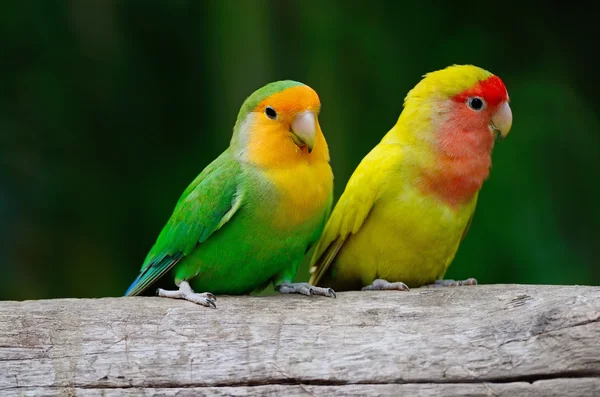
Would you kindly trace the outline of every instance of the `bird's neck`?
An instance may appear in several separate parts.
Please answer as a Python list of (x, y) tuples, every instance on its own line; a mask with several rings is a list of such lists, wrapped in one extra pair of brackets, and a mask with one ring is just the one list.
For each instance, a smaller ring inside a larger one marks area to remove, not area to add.
[(451, 157), (442, 154), (438, 156), (433, 165), (421, 168), (421, 176), (419, 180), (419, 188), (426, 193), (432, 194), (446, 203), (454, 207), (462, 205), (470, 202), (481, 188), (484, 182), (488, 177), (491, 164), (491, 160), (483, 156), (479, 158)]

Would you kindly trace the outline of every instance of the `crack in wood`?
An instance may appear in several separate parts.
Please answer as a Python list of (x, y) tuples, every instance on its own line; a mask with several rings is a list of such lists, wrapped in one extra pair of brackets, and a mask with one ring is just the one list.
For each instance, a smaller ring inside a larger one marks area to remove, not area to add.
[[(511, 379), (486, 379), (458, 382), (450, 381), (428, 380), (404, 382), (403, 381), (381, 382), (352, 382), (304, 379), (304, 380), (284, 378), (267, 380), (258, 382), (248, 382), (206, 383), (156, 384), (151, 383), (139, 385), (126, 385), (116, 386), (105, 384), (96, 384), (92, 385), (76, 384), (63, 386), (28, 385), (29, 388), (60, 389), (68, 388), (98, 390), (96, 389), (178, 389), (201, 388), (237, 388), (271, 386), (304, 386), (319, 387), (342, 386), (352, 386), (357, 385), (366, 386), (389, 385), (461, 385), (484, 384), (494, 385), (528, 383), (533, 385), (537, 382), (550, 380), (557, 381), (575, 379), (584, 379), (600, 381), (600, 374), (542, 374), (534, 376), (515, 377)], [(24, 386), (14, 387), (0, 388), (0, 392), (22, 388)]]
[[(83, 389), (168, 389), (203, 388), (242, 387), (253, 387), (273, 385), (324, 386), (374, 385), (439, 385), (500, 384), (523, 383), (533, 384), (540, 381), (551, 380), (590, 379), (600, 380), (600, 371), (568, 371), (561, 373), (554, 373), (498, 378), (466, 379), (460, 382), (440, 379), (415, 379), (408, 381), (397, 379), (390, 381), (353, 381), (321, 379), (308, 379), (289, 377), (265, 379), (258, 381), (244, 381), (238, 382), (234, 381), (210, 383), (205, 382), (159, 383), (148, 382), (137, 385), (113, 385), (101, 383), (95, 384), (81, 384), (75, 383), (65, 386), (27, 385), (33, 388), (62, 388), (67, 387)], [(16, 387), (0, 388), (0, 390), (9, 390), (22, 387)], [(107, 378), (98, 381), (111, 380)]]
[(576, 286), (491, 285), (448, 290), (414, 291), (405, 293), (367, 292), (341, 292), (336, 300), (306, 297), (278, 296), (260, 298), (250, 297), (219, 297), (219, 310), (208, 310), (186, 302), (156, 298), (115, 298), (54, 300), (0, 303), (0, 395), (48, 393), (57, 390), (79, 395), (74, 391), (114, 390), (112, 397), (128, 390), (160, 390), (198, 390), (253, 389), (255, 394), (330, 395), (338, 387), (353, 395), (363, 395), (375, 387), (381, 395), (413, 394), (426, 389), (432, 395), (462, 396), (462, 387), (472, 395), (527, 396), (531, 395), (574, 396), (600, 395), (600, 288)]

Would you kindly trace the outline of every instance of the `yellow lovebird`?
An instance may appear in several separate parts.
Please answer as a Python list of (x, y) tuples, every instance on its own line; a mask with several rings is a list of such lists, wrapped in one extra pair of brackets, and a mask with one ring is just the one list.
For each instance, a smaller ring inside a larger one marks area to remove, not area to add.
[(336, 290), (405, 290), (409, 287), (471, 285), (478, 283), (475, 279), (460, 281), (442, 280), (471, 223), (481, 186), (488, 177), (495, 138), (504, 139), (512, 126), (512, 117), (507, 90), (501, 79), (486, 70), (470, 65), (455, 65), (426, 75), (406, 96), (403, 110), (396, 124), (361, 162), (351, 177), (328, 221), (313, 256), (310, 283), (314, 285), (326, 285)]

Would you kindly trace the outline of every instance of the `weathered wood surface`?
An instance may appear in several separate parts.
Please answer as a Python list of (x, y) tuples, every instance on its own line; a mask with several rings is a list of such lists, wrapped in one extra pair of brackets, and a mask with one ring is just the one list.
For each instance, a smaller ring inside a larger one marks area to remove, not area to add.
[(151, 395), (174, 396), (340, 395), (503, 396), (600, 396), (600, 287), (562, 286), (495, 285), (437, 289), (416, 289), (409, 292), (363, 292), (339, 293), (337, 298), (290, 296), (256, 297), (219, 297), (216, 310), (181, 301), (150, 297), (0, 302), (0, 396), (41, 395), (122, 396)]

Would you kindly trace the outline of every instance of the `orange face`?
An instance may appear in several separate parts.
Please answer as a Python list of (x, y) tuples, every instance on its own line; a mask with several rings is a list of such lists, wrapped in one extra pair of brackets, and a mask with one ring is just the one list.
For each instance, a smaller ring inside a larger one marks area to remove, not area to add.
[(258, 104), (250, 115), (247, 136), (247, 159), (254, 163), (262, 165), (284, 167), (303, 160), (311, 162), (329, 159), (328, 149), (318, 121), (318, 116), (320, 109), (320, 101), (316, 92), (308, 86), (301, 85), (292, 87), (272, 95)]

